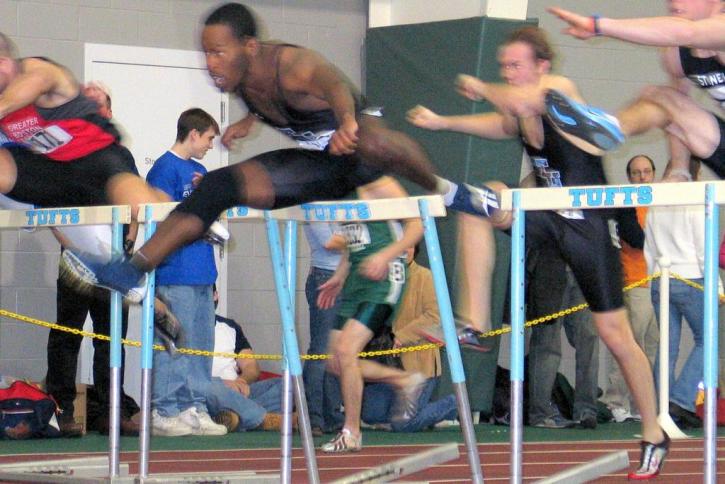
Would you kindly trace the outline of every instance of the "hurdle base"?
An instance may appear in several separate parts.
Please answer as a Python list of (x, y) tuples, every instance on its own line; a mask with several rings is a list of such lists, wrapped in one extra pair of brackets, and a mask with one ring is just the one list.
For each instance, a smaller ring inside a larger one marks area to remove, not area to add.
[(671, 439), (679, 440), (680, 439), (686, 439), (691, 438), (682, 431), (672, 419), (668, 412), (663, 412), (658, 415), (657, 420), (662, 429), (664, 430)]
[(537, 481), (537, 484), (575, 484), (584, 483), (598, 478), (605, 475), (627, 468), (629, 464), (628, 452), (623, 450), (609, 454), (580, 465), (572, 467), (547, 478)]
[[(188, 473), (162, 474), (152, 475), (145, 478), (137, 478), (133, 480), (124, 482), (143, 484), (191, 483), (206, 484), (210, 483), (227, 484), (249, 483), (262, 484), (277, 484), (281, 482), (279, 474), (265, 474), (261, 475), (251, 471), (226, 471), (228, 472)], [(120, 482), (114, 479), (113, 483)]]
[(461, 457), (457, 443), (449, 443), (414, 455), (405, 457), (346, 477), (335, 481), (331, 484), (350, 484), (377, 483), (388, 482), (413, 473), (418, 472), (432, 466)]
[(142, 483), (146, 484), (177, 483), (207, 483), (211, 482), (223, 484), (251, 483), (270, 484), (280, 483), (280, 474), (257, 474), (253, 471), (238, 471), (156, 474), (144, 478), (129, 475), (129, 463), (120, 464), (120, 476), (112, 478), (108, 477), (109, 461), (108, 456), (96, 457), (25, 462), (0, 465), (0, 482), (57, 483), (69, 482), (76, 483), (102, 483), (129, 484)]
[[(97, 457), (33, 461), (0, 465), (0, 481), (23, 482), (96, 482), (100, 479), (107, 480), (109, 471), (109, 460), (108, 456)], [(129, 467), (127, 463), (119, 464), (119, 475), (125, 478), (129, 475)]]

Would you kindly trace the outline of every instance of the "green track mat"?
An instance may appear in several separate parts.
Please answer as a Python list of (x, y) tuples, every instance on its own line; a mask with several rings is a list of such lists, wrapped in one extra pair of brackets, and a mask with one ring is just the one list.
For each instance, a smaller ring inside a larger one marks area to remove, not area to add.
[[(266, 448), (280, 448), (280, 436), (276, 432), (238, 432), (220, 437), (154, 437), (151, 441), (152, 451), (173, 450), (212, 450)], [(67, 439), (40, 439), (21, 441), (0, 441), (0, 455), (105, 452), (108, 447), (108, 438), (93, 432), (81, 438)], [(637, 423), (599, 424), (596, 430), (572, 429), (543, 429), (524, 427), (524, 442), (584, 441), (609, 440), (637, 440), (640, 427)], [(395, 433), (376, 430), (364, 430), (364, 446), (383, 445), (441, 444), (456, 441), (463, 444), (462, 434), (457, 426), (415, 433)], [(474, 426), (478, 443), (505, 443), (509, 441), (509, 427), (482, 424)], [(138, 451), (138, 437), (122, 437), (120, 450), (134, 452)], [(314, 439), (317, 446), (332, 438), (331, 434)], [(697, 431), (687, 431), (688, 435), (695, 437), (703, 437), (702, 429)], [(301, 447), (300, 438), (296, 436), (293, 444), (296, 449)], [(725, 428), (718, 430), (718, 435), (725, 436)]]

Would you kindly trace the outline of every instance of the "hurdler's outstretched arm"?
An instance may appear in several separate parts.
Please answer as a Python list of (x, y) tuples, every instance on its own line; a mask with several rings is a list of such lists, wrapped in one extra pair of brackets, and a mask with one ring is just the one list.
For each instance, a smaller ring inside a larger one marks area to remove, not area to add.
[(556, 7), (552, 7), (547, 10), (568, 23), (570, 27), (564, 28), (564, 33), (583, 40), (600, 35), (640, 44), (663, 47), (685, 46), (695, 48), (721, 50), (725, 49), (725, 15), (721, 14), (700, 20), (693, 20), (672, 16), (621, 19), (603, 18), (596, 18), (592, 16), (583, 16), (567, 10)]

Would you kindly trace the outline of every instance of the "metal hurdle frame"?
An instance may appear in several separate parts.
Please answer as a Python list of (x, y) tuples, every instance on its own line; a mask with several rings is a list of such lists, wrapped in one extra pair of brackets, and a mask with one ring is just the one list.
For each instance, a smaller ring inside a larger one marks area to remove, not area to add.
[[(452, 311), (437, 233), (433, 217), (447, 215), (441, 196), (426, 196), (401, 199), (389, 199), (339, 202), (317, 202), (276, 210), (270, 213), (271, 218), (290, 221), (315, 222), (367, 222), (379, 220), (422, 218), (426, 245), (430, 261), (446, 344), (453, 385), (455, 390), (458, 404), (458, 410), (473, 482), (482, 483), (483, 477), (465, 384), (465, 376), (453, 318)], [(290, 311), (292, 304), (284, 304), (284, 298), (290, 293), (284, 286), (284, 279), (281, 275), (280, 263), (276, 262), (275, 249), (279, 244), (272, 243), (272, 261), (275, 267), (278, 297), (281, 301), (280, 309), (283, 314), (283, 330), (286, 336), (284, 310)], [(298, 394), (304, 394), (301, 379), (295, 386)], [(274, 238), (278, 231), (270, 230), (268, 224), (268, 236)], [(295, 359), (299, 365), (299, 352), (297, 358), (288, 358), (288, 363), (294, 364)], [(288, 230), (288, 237), (296, 237), (296, 231)], [(291, 367), (291, 373), (295, 379), (295, 370)], [(289, 265), (293, 264), (295, 260), (289, 259)], [(293, 312), (289, 316), (293, 322)], [(306, 438), (303, 432), (303, 443)]]
[[(285, 350), (284, 364), (288, 368), (290, 360), (287, 356), (287, 350), (291, 345), (298, 356), (297, 363), (299, 368), (299, 354), (294, 326), (294, 317), (285, 325), (285, 316), (294, 311), (285, 277), (291, 278), (293, 285), (294, 277), (290, 264), (285, 264), (281, 257), (278, 228), (269, 216), (269, 212), (242, 207), (235, 207), (224, 212), (222, 217), (239, 221), (266, 220), (271, 252), (273, 253), (273, 265), (279, 300), (284, 301), (284, 311), (281, 303), (280, 308), (283, 318), (283, 327), (289, 331), (283, 330), (283, 346)], [(141, 368), (142, 372), (141, 387), (141, 420), (139, 440), (139, 480), (144, 481), (152, 479), (148, 473), (151, 429), (150, 424), (151, 412), (150, 407), (153, 358), (153, 325), (154, 303), (153, 297), (146, 297), (143, 302), (142, 323)], [(145, 224), (145, 240), (149, 240), (155, 231), (157, 222), (164, 220), (177, 204), (173, 202), (160, 204), (144, 204), (139, 212), (138, 222)], [(291, 416), (285, 415), (285, 425), (281, 434), (282, 446), (281, 477), (273, 477), (288, 483), (291, 476)], [(308, 464), (308, 474), (311, 482), (316, 484), (319, 480), (311, 437), (309, 441), (302, 441)], [(147, 274), (148, 295), (155, 293), (155, 270)], [(284, 395), (285, 413), (291, 412), (288, 395)], [(212, 475), (207, 473), (199, 473), (189, 476), (203, 479)], [(306, 412), (306, 402), (302, 392), (302, 402), (297, 405)], [(164, 476), (154, 476), (153, 482), (163, 482)], [(245, 475), (238, 473), (237, 479), (245, 479), (249, 476)], [(271, 477), (264, 475), (252, 476), (257, 479)], [(293, 380), (295, 373), (293, 364), (292, 373)], [(301, 379), (301, 368), (298, 372)]]
[[(94, 207), (34, 208), (11, 210), (0, 210), (0, 229), (21, 228), (35, 228), (68, 227), (90, 225), (112, 225), (112, 253), (117, 254), (122, 251), (122, 225), (131, 222), (131, 211), (129, 206), (96, 206)], [(109, 477), (114, 478), (128, 474), (128, 466), (120, 466), (120, 396), (121, 354), (121, 296), (115, 292), (111, 298), (110, 343), (109, 449), (108, 458), (101, 461), (96, 460), (84, 461), (77, 459), (54, 461), (58, 468), (57, 472), (72, 472), (76, 475), (98, 475), (102, 466), (107, 467)], [(27, 462), (14, 467), (17, 471), (19, 480), (23, 475), (28, 475), (28, 481), (37, 480), (38, 476), (31, 476), (35, 469), (42, 469), (44, 462)], [(5, 467), (0, 474), (4, 475), (10, 469)]]
[[(0, 478), (20, 482), (109, 482), (125, 483), (137, 482), (136, 478), (128, 475), (128, 464), (120, 465), (120, 389), (122, 336), (121, 315), (121, 295), (112, 290), (110, 322), (110, 343), (109, 450), (107, 458), (79, 459), (68, 459), (30, 462), (0, 466)], [(122, 253), (122, 225), (131, 222), (131, 211), (129, 206), (95, 206), (91, 207), (33, 208), (13, 210), (0, 210), (0, 229), (24, 228), (74, 227), (88, 225), (112, 225), (112, 251), (113, 255)], [(276, 482), (280, 479), (275, 475), (258, 475), (249, 471), (201, 474), (192, 473), (178, 474), (149, 479), (148, 472), (150, 390), (153, 342), (153, 298), (145, 298), (142, 313), (142, 389), (141, 401), (142, 417), (140, 437), (139, 480), (143, 482), (204, 482), (222, 479), (226, 482)], [(146, 239), (150, 238), (155, 229), (155, 220), (152, 215), (154, 205), (146, 205), (139, 218), (148, 222), (146, 228)], [(159, 204), (164, 218), (176, 204)], [(148, 291), (154, 293), (154, 272), (148, 274)], [(107, 474), (102, 471), (107, 467)]]
[(704, 482), (714, 484), (717, 479), (716, 407), (718, 336), (717, 292), (718, 222), (718, 204), (725, 203), (725, 182), (715, 182), (665, 183), (655, 184), (592, 186), (506, 190), (501, 193), (502, 209), (513, 211), (511, 273), (511, 381), (512, 385), (511, 456), (510, 464), (511, 482), (522, 483), (522, 394), (523, 382), (524, 314), (525, 210), (563, 210), (678, 205), (705, 205), (705, 314), (704, 342), (705, 438)]
[[(294, 321), (294, 290), (296, 271), (297, 221), (321, 221), (367, 222), (379, 220), (422, 218), (426, 244), (431, 265), (454, 387), (458, 404), (458, 410), (473, 482), (482, 484), (483, 478), (465, 383), (465, 376), (453, 318), (434, 217), (447, 215), (440, 195), (400, 199), (314, 203), (272, 211), (263, 211), (240, 207), (229, 209), (222, 215), (231, 221), (265, 219), (283, 329), (284, 362), (289, 381), (293, 385), (300, 415), (300, 426), (310, 482), (319, 483), (319, 477), (307, 411), (299, 352)], [(27, 210), (0, 210), (0, 226), (4, 228), (23, 228), (31, 226), (87, 225), (113, 224), (112, 250), (114, 254), (121, 252), (121, 224), (130, 222), (130, 208), (126, 206), (52, 209), (33, 209), (35, 223)], [(135, 482), (137, 478), (121, 475), (119, 461), (120, 437), (121, 295), (113, 291), (111, 311), (111, 396), (108, 477), (101, 476), (96, 463), (87, 482), (104, 482), (108, 478), (115, 482)], [(149, 476), (151, 382), (153, 362), (153, 329), (154, 297), (145, 297), (142, 308), (141, 383), (141, 420), (139, 440), (139, 482), (164, 482), (164, 476)], [(282, 482), (291, 482), (291, 402), (288, 393), (285, 399), (285, 416), (281, 456)], [(155, 231), (157, 221), (163, 220), (177, 203), (142, 205), (138, 221), (145, 224), (145, 240), (149, 239)], [(444, 458), (454, 458), (452, 453), (436, 449), (436, 459), (414, 458), (409, 465), (422, 469)], [(242, 471), (225, 475), (233, 482), (272, 477)], [(78, 462), (66, 464), (71, 476), (57, 475), (55, 481), (64, 482), (78, 475)], [(286, 238), (284, 259), (276, 220), (286, 220)], [(192, 474), (183, 475), (185, 483), (219, 474)], [(27, 474), (29, 483), (37, 479), (28, 463), (28, 468), (18, 469), (16, 474)], [(155, 273), (147, 274), (148, 294), (155, 293)], [(176, 474), (171, 480), (182, 478)]]
[(661, 426), (672, 439), (685, 439), (689, 437), (678, 427), (669, 414), (669, 362), (670, 358), (669, 349), (669, 318), (670, 268), (671, 262), (668, 257), (663, 256), (658, 259), (658, 264), (660, 268), (660, 300), (659, 309), (660, 313), (659, 324), (659, 358), (658, 381), (659, 385), (658, 392), (658, 403), (659, 407), (658, 416), (658, 421)]
[[(474, 483), (483, 483), (483, 478), (465, 383), (465, 378), (435, 224), (432, 217), (447, 215), (440, 195), (397, 199), (311, 203), (272, 211), (263, 211), (242, 207), (229, 208), (223, 215), (230, 221), (261, 219), (265, 221), (282, 324), (285, 371), (293, 387), (300, 417), (300, 428), (310, 482), (317, 483), (319, 478), (306, 403), (298, 343), (295, 329), (294, 304), (297, 222), (368, 222), (378, 220), (422, 218), (426, 242), (448, 350), (448, 357), (457, 398), (462, 429)], [(281, 482), (291, 482), (291, 402), (286, 392), (281, 451)], [(165, 219), (176, 203), (146, 205), (139, 215), (139, 222), (147, 225), (147, 239), (152, 235), (155, 222)], [(140, 457), (140, 478), (148, 478), (148, 444), (142, 444), (150, 435), (148, 427), (150, 402), (145, 401), (142, 387), (142, 415)], [(147, 341), (142, 339), (142, 372), (150, 374), (152, 339)], [(153, 310), (153, 298), (145, 298), (144, 303), (144, 319), (150, 318), (143, 326), (152, 330)], [(277, 221), (286, 221), (286, 238), (284, 252), (280, 241)], [(142, 385), (147, 385), (146, 379), (142, 377)]]

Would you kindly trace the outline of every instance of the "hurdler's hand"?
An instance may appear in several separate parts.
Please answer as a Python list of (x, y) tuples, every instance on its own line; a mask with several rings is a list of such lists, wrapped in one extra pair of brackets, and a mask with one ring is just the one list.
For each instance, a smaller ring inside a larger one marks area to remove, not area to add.
[(196, 188), (200, 184), (202, 179), (204, 175), (202, 173), (198, 172), (194, 172), (192, 176), (192, 186)]
[(389, 272), (389, 267), (388, 262), (384, 257), (377, 254), (372, 254), (362, 261), (359, 268), (359, 272), (368, 279), (375, 281), (381, 281), (386, 278)]
[(324, 283), (318, 287), (317, 307), (321, 309), (328, 309), (334, 306), (336, 299), (342, 288), (345, 280), (341, 277), (337, 277), (337, 275), (334, 275)]
[(483, 97), (480, 93), (480, 88), (484, 83), (476, 77), (464, 74), (459, 74), (457, 77), (455, 82), (458, 93), (470, 100), (477, 101), (483, 100)]
[(354, 153), (357, 148), (358, 138), (358, 123), (352, 116), (348, 116), (344, 120), (333, 134), (330, 140), (329, 147), (329, 152), (333, 155), (349, 155)]
[(226, 148), (231, 149), (233, 142), (237, 139), (243, 138), (248, 135), (252, 125), (254, 124), (254, 116), (250, 115), (228, 126), (221, 138), (221, 142)]
[(345, 238), (340, 234), (335, 233), (324, 243), (324, 248), (328, 250), (340, 251), (340, 252), (345, 250), (347, 246), (347, 242)]
[(445, 119), (441, 116), (432, 111), (424, 106), (418, 105), (407, 112), (406, 117), (408, 122), (418, 127), (430, 130), (438, 130), (445, 129)]
[(579, 39), (585, 40), (595, 36), (594, 27), (594, 18), (580, 15), (564, 9), (556, 7), (550, 7), (546, 9), (551, 13), (569, 24), (569, 26), (562, 30), (562, 32)]

